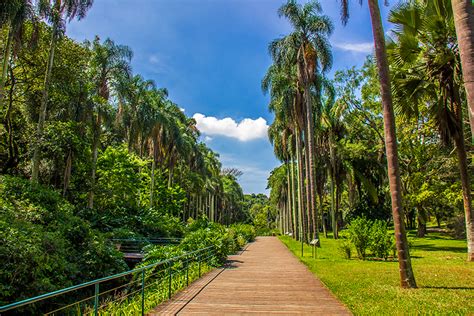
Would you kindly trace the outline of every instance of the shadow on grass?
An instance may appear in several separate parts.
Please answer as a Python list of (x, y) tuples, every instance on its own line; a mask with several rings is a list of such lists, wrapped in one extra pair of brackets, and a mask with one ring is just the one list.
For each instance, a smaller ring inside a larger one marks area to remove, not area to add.
[(420, 288), (430, 289), (434, 289), (451, 290), (474, 290), (474, 287), (455, 287), (445, 286), (421, 286)]
[(467, 253), (467, 249), (463, 247), (455, 247), (443, 246), (439, 246), (428, 244), (418, 244), (413, 246), (413, 249), (427, 251), (442, 251), (460, 253)]

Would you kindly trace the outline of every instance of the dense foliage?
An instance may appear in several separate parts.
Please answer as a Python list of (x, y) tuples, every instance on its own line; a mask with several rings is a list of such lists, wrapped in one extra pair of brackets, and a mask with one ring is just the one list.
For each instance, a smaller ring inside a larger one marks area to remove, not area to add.
[(28, 298), (34, 295), (48, 292), (107, 275), (123, 271), (126, 267), (121, 254), (106, 239), (105, 235), (92, 228), (90, 223), (76, 215), (77, 209), (57, 193), (23, 179), (5, 176), (0, 178), (0, 229), (1, 233), (0, 254), (2, 258), (2, 268), (0, 272), (0, 304)]

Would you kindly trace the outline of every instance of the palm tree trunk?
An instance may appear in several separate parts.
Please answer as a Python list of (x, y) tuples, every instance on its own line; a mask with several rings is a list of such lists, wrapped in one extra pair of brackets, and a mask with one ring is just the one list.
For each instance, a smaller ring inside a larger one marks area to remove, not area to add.
[(285, 222), (284, 231), (281, 232), (285, 235), (288, 231), (288, 220), (289, 216), (287, 215), (291, 212), (292, 206), (291, 193), (291, 189), (290, 170), (288, 162), (287, 165), (287, 208), (285, 216)]
[(7, 40), (3, 56), (2, 69), (2, 74), (0, 80), (0, 109), (2, 104), (3, 103), (6, 80), (8, 69), (11, 54), (13, 39), (12, 41), (13, 36), (12, 31), (13, 33), (13, 29), (10, 24), (8, 27), (8, 33)]
[[(328, 237), (327, 232), (326, 223), (325, 221), (323, 212), (321, 212), (321, 223), (322, 223), (324, 236), (327, 238)], [(323, 210), (323, 194), (319, 194), (320, 206), (321, 211)]]
[(381, 89), (381, 93), (383, 109), (385, 142), (391, 198), (393, 219), (394, 223), (396, 244), (398, 256), (401, 285), (404, 288), (416, 288), (417, 286), (412, 268), (408, 245), (403, 218), (404, 214), (402, 206), (401, 187), (401, 183), (399, 169), (397, 141), (396, 136), (395, 119), (393, 110), (389, 70), (386, 52), (385, 41), (378, 0), (368, 0), (372, 26), (375, 48), (375, 53)]
[[(454, 137), (459, 164), (461, 178), (461, 182), (463, 195), (463, 203), (465, 214), (466, 235), (468, 250), (468, 261), (474, 261), (474, 214), (472, 211), (472, 205), (470, 183), (469, 175), (468, 170), (468, 163), (467, 156), (464, 139), (461, 126), (460, 131), (460, 136)], [(462, 127), (462, 120), (459, 118), (458, 120)], [(458, 116), (461, 110), (459, 106), (458, 114)]]
[(331, 223), (333, 235), (333, 238), (336, 239), (337, 237), (337, 225), (336, 221), (335, 202), (335, 186), (334, 171), (331, 171), (330, 177), (331, 185)]
[(336, 221), (335, 228), (335, 239), (338, 239), (338, 233), (340, 225), (338, 224), (340, 223), (339, 221), (340, 217), (342, 220), (342, 217), (339, 211), (340, 207), (341, 195), (341, 186), (340, 182), (336, 179), (336, 183), (335, 190), (336, 188), (335, 199), (335, 217)]
[(463, 77), (467, 98), (468, 109), (471, 131), (472, 144), (474, 144), (474, 7), (471, 0), (451, 0), (458, 43), (460, 54)]
[(301, 240), (305, 232), (303, 213), (304, 214), (304, 203), (303, 180), (304, 182), (303, 173), (302, 150), (302, 142), (297, 129), (296, 136), (296, 146), (298, 169), (298, 206), (299, 228), (298, 230), (300, 234), (296, 236), (297, 240)]
[[(306, 119), (306, 136), (307, 134), (306, 140), (308, 148), (309, 153), (308, 157), (309, 161), (309, 176), (308, 180), (309, 184), (309, 191), (310, 191), (308, 195), (310, 199), (309, 208), (314, 219), (318, 217), (317, 211), (315, 203), (316, 192), (315, 175), (314, 167), (315, 165), (314, 160), (314, 156), (316, 151), (314, 141), (314, 121), (310, 90), (308, 83), (305, 87), (305, 91)], [(315, 238), (318, 238), (318, 224), (315, 220), (313, 224), (313, 229), (315, 233)]]
[[(49, 57), (46, 70), (41, 104), (39, 113), (39, 117), (37, 127), (36, 138), (39, 143), (43, 133), (47, 110), (48, 97), (48, 93), (54, 59), (55, 48), (56, 44), (57, 30), (57, 25), (55, 24), (52, 31), (50, 44)], [(40, 155), (40, 149), (39, 144), (34, 145), (34, 150), (32, 164), (32, 175), (31, 180), (34, 182), (38, 182), (39, 171)]]
[[(306, 141), (305, 148), (305, 176), (307, 180), (306, 183), (306, 202), (308, 206), (307, 209), (306, 216), (308, 232), (307, 233), (306, 240), (309, 242), (314, 233), (313, 219), (314, 213), (311, 202), (312, 198), (312, 197), (309, 178), (310, 178), (310, 161), (309, 163), (310, 150), (308, 145)], [(305, 133), (305, 139), (307, 139), (307, 133)]]
[(293, 237), (297, 235), (297, 230), (298, 232), (297, 225), (298, 220), (297, 209), (297, 203), (296, 196), (297, 190), (295, 182), (295, 163), (293, 158), (292, 157), (291, 164), (291, 177), (292, 197), (293, 204), (292, 207), (292, 231)]

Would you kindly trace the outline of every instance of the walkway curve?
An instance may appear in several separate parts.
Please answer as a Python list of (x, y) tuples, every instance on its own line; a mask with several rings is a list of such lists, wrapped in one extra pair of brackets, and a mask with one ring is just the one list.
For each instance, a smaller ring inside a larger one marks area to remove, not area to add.
[(230, 256), (228, 265), (224, 268), (216, 269), (191, 285), (185, 290), (176, 295), (172, 300), (157, 307), (149, 315), (232, 315), (254, 314), (267, 315), (271, 314), (290, 315), (350, 315), (349, 310), (333, 296), (330, 292), (287, 248), (277, 237), (259, 237), (252, 243), (239, 255)]

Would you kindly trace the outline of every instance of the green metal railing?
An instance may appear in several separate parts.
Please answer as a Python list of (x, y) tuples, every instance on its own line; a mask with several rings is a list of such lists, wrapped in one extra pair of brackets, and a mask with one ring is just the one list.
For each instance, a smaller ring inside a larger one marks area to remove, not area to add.
[(143, 315), (160, 303), (171, 298), (174, 293), (185, 287), (194, 280), (200, 277), (202, 273), (207, 271), (218, 264), (218, 259), (215, 255), (215, 247), (209, 247), (185, 253), (185, 254), (125, 272), (87, 282), (10, 304), (0, 307), (2, 315), (11, 314), (26, 315), (30, 314), (39, 315), (105, 315), (120, 314), (124, 312)]

